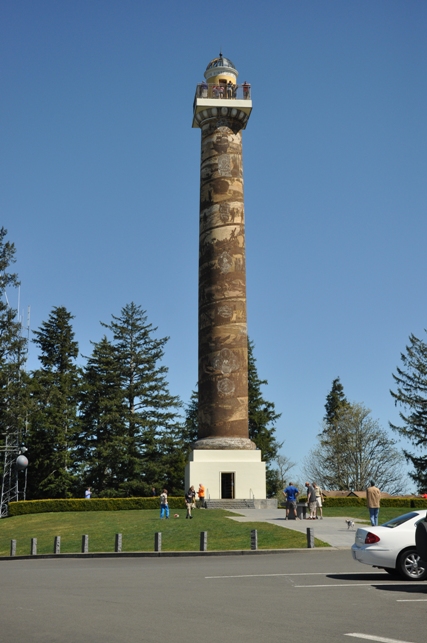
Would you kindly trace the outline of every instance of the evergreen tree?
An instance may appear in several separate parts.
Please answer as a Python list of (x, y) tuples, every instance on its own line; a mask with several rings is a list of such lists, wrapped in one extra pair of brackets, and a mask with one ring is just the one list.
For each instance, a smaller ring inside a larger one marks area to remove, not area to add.
[(81, 494), (84, 487), (91, 486), (99, 496), (113, 496), (119, 494), (120, 485), (127, 481), (129, 455), (128, 437), (125, 429), (124, 396), (115, 348), (104, 335), (99, 343), (94, 344), (94, 349), (83, 372), (80, 402), (80, 429), (78, 439), (78, 460), (81, 464)]
[[(9, 271), (10, 265), (16, 262), (15, 255), (16, 251), (14, 244), (5, 240), (8, 231), (2, 227), (0, 231), (0, 447), (4, 442), (5, 434), (16, 434), (20, 440), (25, 432), (25, 419), (27, 402), (26, 377), (24, 369), (27, 353), (27, 340), (22, 335), (22, 330), (17, 311), (9, 305), (7, 293), (9, 289), (15, 289), (19, 286), (18, 275)], [(3, 463), (1, 461), (0, 466), (0, 476)]]
[(192, 443), (196, 442), (198, 438), (198, 391), (192, 391), (191, 397), (189, 402), (186, 406), (185, 413), (185, 421), (182, 428), (182, 432), (181, 436), (183, 447), (189, 450)]
[(258, 375), (254, 353), (254, 344), (250, 339), (248, 342), (248, 408), (249, 430), (249, 437), (262, 452), (263, 459), (267, 464), (267, 469), (277, 456), (282, 444), (277, 441), (274, 434), (276, 430), (275, 425), (276, 421), (282, 416), (275, 411), (275, 404), (264, 399), (261, 389), (261, 387), (268, 384), (268, 380), (261, 380)]
[(134, 303), (130, 303), (123, 308), (119, 317), (113, 315), (111, 324), (102, 324), (112, 332), (117, 365), (124, 401), (123, 415), (124, 419), (127, 451), (126, 474), (120, 484), (118, 490), (121, 495), (147, 495), (152, 486), (160, 487), (165, 486), (172, 490), (170, 482), (171, 464), (175, 456), (174, 451), (177, 435), (179, 399), (170, 394), (166, 378), (168, 368), (161, 364), (164, 354), (164, 348), (168, 338), (157, 339), (153, 336), (156, 330), (147, 320), (146, 312)]
[(72, 494), (75, 483), (73, 472), (75, 468), (75, 442), (78, 422), (77, 417), (79, 374), (75, 361), (78, 354), (78, 347), (71, 324), (73, 317), (64, 307), (54, 307), (51, 312), (47, 321), (42, 323), (40, 329), (34, 332), (34, 343), (39, 347), (41, 368), (33, 372), (31, 380), (32, 409), (28, 438), (29, 456), (31, 460), (31, 467), (28, 472), (28, 490), (30, 498), (57, 498), (68, 497)]
[(267, 385), (268, 381), (259, 379), (254, 352), (254, 343), (248, 339), (248, 404), (249, 438), (256, 444), (257, 448), (261, 450), (263, 459), (266, 463), (266, 484), (267, 496), (272, 496), (276, 494), (280, 486), (280, 481), (278, 472), (273, 466), (274, 460), (278, 455), (279, 451), (283, 444), (278, 442), (274, 435), (276, 430), (275, 425), (276, 421), (282, 416), (275, 411), (275, 404), (264, 399), (261, 389), (261, 387)]
[(401, 354), (402, 368), (397, 368), (397, 375), (392, 374), (398, 388), (396, 392), (390, 391), (396, 405), (403, 407), (404, 411), (399, 413), (402, 423), (401, 427), (390, 423), (391, 428), (407, 439), (415, 448), (416, 452), (403, 451), (404, 455), (414, 468), (410, 476), (416, 483), (420, 493), (427, 493), (427, 343), (411, 334), (409, 338), (409, 344), (406, 348), (406, 354)]
[(326, 412), (324, 418), (325, 426), (325, 430), (333, 428), (337, 421), (339, 410), (348, 405), (348, 402), (345, 396), (343, 387), (338, 376), (333, 380), (331, 390), (327, 395), (325, 407)]
[[(319, 437), (321, 447), (323, 450), (323, 458), (327, 459), (321, 464), (326, 470), (335, 472), (333, 477), (335, 481), (335, 485), (345, 485), (347, 465), (345, 450), (339, 448), (335, 450), (329, 448), (329, 445), (340, 445), (342, 427), (340, 424), (340, 415), (342, 411), (349, 408), (350, 406), (345, 396), (343, 386), (340, 381), (339, 376), (333, 380), (331, 389), (326, 398), (324, 422), (323, 423), (323, 429)], [(341, 489), (341, 486), (334, 486), (328, 488), (334, 488)], [(330, 478), (329, 485), (334, 484)]]

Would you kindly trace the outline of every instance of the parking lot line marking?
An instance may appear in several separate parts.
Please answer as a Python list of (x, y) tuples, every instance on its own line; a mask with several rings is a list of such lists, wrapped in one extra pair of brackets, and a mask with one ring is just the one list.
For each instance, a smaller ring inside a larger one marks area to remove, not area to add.
[(396, 602), (427, 602), (427, 599), (396, 599)]
[(348, 633), (344, 636), (349, 636), (357, 638), (359, 638), (367, 640), (377, 641), (381, 643), (411, 643), (406, 641), (377, 636), (364, 634), (360, 633)]
[[(231, 575), (217, 576), (208, 576), (204, 579), (216, 579), (239, 578), (266, 577), (285, 576), (315, 576), (320, 575), (325, 576), (332, 575), (336, 576), (353, 574), (356, 572), (352, 571), (353, 572), (323, 572), (291, 573), (282, 573), (260, 574)], [(384, 574), (384, 572), (369, 572), (375, 574)]]
[[(349, 583), (326, 584), (318, 585), (307, 585), (293, 586), (296, 588), (313, 588), (336, 587), (349, 587), (384, 586), (398, 586), (403, 583), (400, 581), (391, 582), (389, 581), (380, 581), (376, 582), (374, 581), (370, 583), (357, 583), (359, 582)], [(418, 585), (426, 585), (421, 581), (419, 582), (411, 582), (411, 586)]]

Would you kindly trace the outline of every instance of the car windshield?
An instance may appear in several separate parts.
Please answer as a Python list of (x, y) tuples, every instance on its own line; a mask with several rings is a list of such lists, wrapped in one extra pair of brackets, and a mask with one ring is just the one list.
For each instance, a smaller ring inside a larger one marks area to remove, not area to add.
[(395, 528), (408, 521), (419, 516), (419, 514), (415, 512), (411, 512), (397, 517), (383, 524), (382, 526), (390, 528)]

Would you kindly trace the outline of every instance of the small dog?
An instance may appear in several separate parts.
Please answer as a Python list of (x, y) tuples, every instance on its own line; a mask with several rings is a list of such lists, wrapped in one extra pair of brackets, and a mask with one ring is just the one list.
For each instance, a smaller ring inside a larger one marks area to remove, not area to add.
[(179, 514), (175, 513), (174, 516), (174, 518), (179, 518)]
[(345, 521), (347, 525), (348, 529), (354, 528), (354, 520), (350, 519), (346, 519)]

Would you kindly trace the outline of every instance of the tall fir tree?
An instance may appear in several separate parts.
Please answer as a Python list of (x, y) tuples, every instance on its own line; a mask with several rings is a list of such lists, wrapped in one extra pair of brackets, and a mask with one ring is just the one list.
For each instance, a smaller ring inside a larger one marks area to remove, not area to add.
[(279, 480), (277, 472), (272, 466), (283, 444), (278, 442), (275, 436), (277, 420), (281, 417), (281, 413), (276, 413), (275, 404), (264, 399), (262, 392), (261, 387), (268, 385), (268, 381), (260, 379), (257, 371), (256, 360), (254, 356), (254, 342), (248, 339), (248, 403), (249, 437), (261, 451), (263, 460), (266, 464), (267, 493), (268, 497), (278, 492)]
[[(14, 244), (6, 240), (7, 231), (3, 226), (0, 230), (0, 446), (4, 443), (5, 435), (16, 435), (19, 442), (25, 432), (25, 421), (27, 406), (27, 377), (24, 369), (27, 355), (27, 340), (22, 334), (22, 327), (18, 317), (18, 311), (11, 307), (8, 300), (8, 292), (19, 287), (19, 282), (17, 274), (10, 271), (10, 267), (16, 261), (15, 257), (16, 251)], [(0, 462), (0, 474), (3, 462)]]
[(119, 495), (120, 485), (127, 481), (129, 453), (128, 437), (125, 428), (125, 402), (116, 350), (104, 335), (99, 343), (95, 343), (92, 354), (89, 358), (83, 373), (80, 398), (80, 428), (77, 440), (77, 459), (80, 464), (80, 493), (87, 486), (93, 487), (97, 496), (112, 496)]
[(34, 332), (35, 337), (34, 342), (40, 350), (39, 359), (42, 367), (32, 373), (31, 384), (32, 407), (29, 426), (28, 445), (31, 464), (28, 473), (28, 494), (30, 498), (61, 498), (70, 497), (75, 489), (76, 479), (74, 474), (75, 466), (75, 443), (78, 430), (78, 417), (79, 373), (76, 363), (78, 349), (71, 323), (73, 317), (63, 306), (53, 308), (47, 321), (42, 323), (40, 329)]
[(339, 411), (349, 404), (344, 393), (344, 389), (339, 377), (338, 377), (333, 380), (331, 389), (327, 396), (325, 407), (326, 412), (324, 418), (326, 432), (329, 428), (333, 428), (337, 423)]
[(329, 445), (333, 444), (337, 445), (340, 444), (340, 440), (344, 438), (340, 424), (340, 414), (350, 406), (344, 393), (344, 389), (339, 377), (333, 379), (331, 389), (326, 398), (325, 409), (325, 415), (323, 419), (323, 429), (319, 436), (320, 444), (324, 449), (323, 457), (327, 459), (323, 464), (326, 469), (334, 471), (337, 480), (336, 484), (343, 485), (346, 477), (347, 464), (345, 460), (345, 451), (342, 449), (330, 449)]
[(198, 438), (198, 394), (197, 390), (193, 390), (191, 395), (190, 402), (186, 405), (185, 414), (185, 421), (182, 430), (182, 443), (189, 450), (192, 443), (196, 442)]
[(179, 421), (178, 411), (181, 405), (178, 398), (170, 394), (166, 377), (168, 370), (161, 362), (164, 356), (164, 348), (169, 338), (156, 339), (153, 334), (158, 330), (148, 322), (146, 312), (139, 306), (132, 302), (124, 307), (118, 317), (113, 315), (110, 324), (103, 324), (111, 333), (124, 400), (124, 418), (127, 452), (126, 476), (119, 486), (119, 494), (124, 495), (146, 495), (153, 486), (170, 486), (169, 481)]
[(409, 475), (415, 482), (420, 493), (427, 493), (427, 343), (411, 334), (409, 338), (409, 343), (406, 347), (406, 353), (401, 354), (402, 367), (397, 369), (397, 374), (392, 374), (397, 386), (397, 392), (390, 391), (396, 405), (403, 407), (399, 415), (402, 422), (400, 426), (390, 423), (391, 428), (397, 432), (415, 447), (415, 451), (403, 450), (404, 456), (413, 465), (413, 471)]

